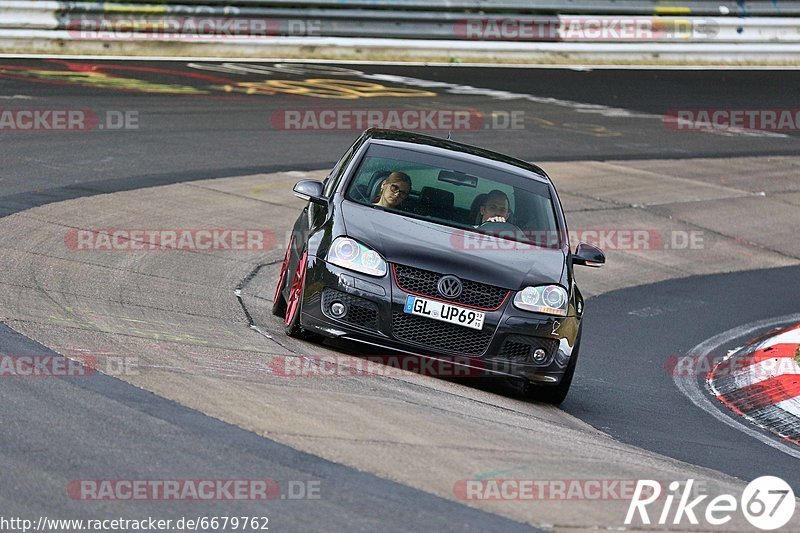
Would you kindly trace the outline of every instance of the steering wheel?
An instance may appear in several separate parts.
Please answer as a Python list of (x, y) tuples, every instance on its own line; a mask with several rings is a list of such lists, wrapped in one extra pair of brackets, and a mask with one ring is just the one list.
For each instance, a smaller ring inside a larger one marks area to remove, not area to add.
[(511, 223), (507, 222), (497, 222), (491, 221), (482, 223), (478, 228), (484, 231), (493, 233), (497, 233), (503, 231), (522, 231), (519, 227)]

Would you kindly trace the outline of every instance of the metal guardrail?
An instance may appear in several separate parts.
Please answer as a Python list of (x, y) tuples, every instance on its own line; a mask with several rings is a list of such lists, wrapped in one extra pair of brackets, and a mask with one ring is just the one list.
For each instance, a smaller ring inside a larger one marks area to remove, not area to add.
[[(0, 3), (0, 29), (43, 29), (66, 30), (69, 38), (91, 39), (93, 35), (113, 41), (114, 33), (134, 32), (156, 34), (169, 41), (170, 22), (182, 21), (181, 26), (203, 33), (202, 28), (183, 17), (200, 17), (222, 21), (232, 19), (249, 22), (228, 27), (229, 36), (275, 37), (288, 36), (503, 41), (615, 41), (613, 31), (593, 32), (590, 23), (602, 24), (604, 15), (545, 15), (539, 16), (465, 12), (455, 6), (479, 5), (508, 6), (521, 4), (520, 0), (453, 0), (447, 12), (397, 10), (395, 4), (420, 4), (417, 0), (393, 0), (391, 9), (347, 9), (323, 7), (298, 7), (311, 4), (332, 5), (343, 0), (307, 0), (294, 3), (295, 7), (260, 7), (267, 4), (289, 4), (280, 0), (245, 0), (246, 6), (204, 6), (186, 3), (154, 4), (132, 3), (68, 2), (16, 0)], [(643, 39), (652, 42), (800, 42), (800, 21), (787, 17), (716, 17), (710, 18), (653, 16), (640, 14), (604, 20), (611, 22), (617, 21), (651, 30)], [(611, 3), (652, 8), (654, 2), (619, 1)], [(252, 34), (257, 20), (266, 21), (261, 33)], [(769, 2), (773, 7), (780, 6), (785, 10), (795, 5), (800, 13), (800, 2), (785, 5)], [(384, 8), (390, 5), (389, 0), (373, 0)], [(641, 40), (631, 34), (629, 39), (622, 35), (617, 41)], [(364, 0), (347, 0), (345, 4), (364, 3)], [(569, 2), (585, 8), (587, 2)], [(601, 11), (602, 2), (595, 2), (595, 8)], [(433, 8), (444, 2), (427, 4)], [(101, 30), (94, 33), (82, 30)], [(215, 27), (225, 26), (220, 22)]]
[[(657, 45), (702, 46), (713, 51), (724, 45), (750, 46), (753, 51), (768, 50), (786, 60), (793, 52), (776, 48), (782, 44), (800, 43), (800, 0), (739, 0), (670, 2), (657, 0), (237, 0), (185, 0), (178, 2), (127, 0), (123, 3), (81, 1), (7, 0), (0, 2), (0, 49), (26, 41), (49, 41), (69, 44), (108, 43), (152, 41), (238, 45), (355, 46), (387, 48), (408, 46), (418, 50), (423, 43), (438, 43), (430, 49), (440, 51), (449, 46), (455, 51), (475, 52), (483, 49), (499, 52), (543, 49), (557, 52), (559, 43), (577, 45), (563, 48), (567, 53), (593, 41), (624, 55), (625, 49), (658, 55)], [(620, 32), (620, 25), (627, 25), (628, 33)]]
[[(155, 0), (126, 0), (126, 4), (145, 4), (152, 7), (164, 8), (169, 12), (183, 12), (186, 5), (200, 12), (211, 9), (232, 9), (249, 7), (320, 8), (390, 10), (396, 9), (413, 10), (480, 13), (487, 14), (512, 12), (522, 14), (645, 15), (728, 16), (740, 17), (753, 16), (800, 16), (800, 2), (793, 0), (569, 0), (185, 0), (181, 2), (171, 2)], [(69, 9), (78, 4), (94, 4), (99, 10), (104, 6), (111, 6), (115, 11), (120, 4), (97, 2), (59, 2)]]

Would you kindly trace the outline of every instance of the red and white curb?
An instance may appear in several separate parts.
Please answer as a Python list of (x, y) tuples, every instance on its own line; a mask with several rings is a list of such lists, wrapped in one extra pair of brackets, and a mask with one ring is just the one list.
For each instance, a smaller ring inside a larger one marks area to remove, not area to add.
[(795, 444), (800, 444), (800, 323), (752, 341), (741, 349), (729, 355), (712, 370), (707, 377), (707, 384), (713, 395), (735, 413)]

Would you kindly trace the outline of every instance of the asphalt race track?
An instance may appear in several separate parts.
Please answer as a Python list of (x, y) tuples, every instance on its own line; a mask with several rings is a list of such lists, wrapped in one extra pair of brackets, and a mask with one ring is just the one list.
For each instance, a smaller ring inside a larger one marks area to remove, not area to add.
[[(689, 159), (786, 158), (800, 154), (799, 127), (777, 131), (678, 132), (663, 117), (684, 109), (794, 109), (800, 89), (800, 71), (629, 70), (547, 69), (273, 63), (59, 60), (2, 58), (0, 62), (0, 110), (84, 110), (98, 122), (77, 131), (0, 129), (0, 218), (66, 200), (218, 178), (330, 168), (358, 133), (358, 128), (286, 130), (286, 111), (478, 109), (483, 117), (478, 126), (454, 131), (454, 138), (532, 161), (628, 161), (633, 168), (654, 160), (676, 166)], [(116, 478), (206, 479), (270, 477), (277, 480), (321, 480), (328, 488), (319, 502), (281, 500), (268, 512), (273, 530), (396, 531), (412, 529), (513, 531), (531, 529), (529, 524), (412, 487), (389, 476), (361, 470), (307, 453), (109, 376), (97, 374), (88, 378), (0, 379), (0, 466), (3, 470), (0, 503), (4, 515), (78, 517), (119, 516), (260, 515), (264, 508), (259, 503), (215, 501), (202, 504), (150, 502), (82, 502), (66, 497), (62, 480)], [(677, 388), (670, 372), (669, 358), (687, 354), (705, 340), (737, 326), (798, 313), (800, 270), (795, 239), (767, 250), (783, 268), (758, 269), (758, 256), (741, 272), (689, 276), (676, 266), (673, 279), (660, 278), (597, 295), (588, 300), (581, 358), (572, 391), (560, 409), (623, 443), (747, 481), (763, 475), (779, 475), (800, 493), (800, 449), (758, 429), (761, 441), (707, 414)], [(0, 314), (0, 354), (56, 353), (15, 331), (13, 318)], [(514, 397), (514, 392), (494, 384), (458, 385), (460, 395), (476, 395), (491, 409), (493, 397)], [(800, 203), (800, 165), (783, 173), (780, 191)], [(0, 247), (0, 265), (10, 272), (15, 265)], [(719, 351), (743, 345), (747, 338), (731, 338)], [(256, 314), (256, 324), (274, 328), (263, 314)], [(513, 116), (521, 117), (518, 128), (508, 126)]]
[[(139, 129), (77, 131), (70, 134), (42, 131), (14, 135), (13, 150), (3, 132), (3, 201), (0, 212), (6, 213), (62, 198), (189, 180), (283, 170), (324, 169), (337, 159), (359, 130), (315, 132), (276, 130), (270, 119), (285, 109), (303, 109), (310, 104), (298, 95), (227, 93), (222, 86), (262, 79), (264, 75), (249, 73), (232, 74), (186, 67), (185, 63), (126, 61), (98, 74), (97, 62), (53, 60), (6, 60), (0, 66), (0, 89), (5, 109), (30, 107), (31, 103), (87, 108), (101, 114), (107, 111), (137, 112)], [(456, 130), (456, 138), (533, 160), (689, 158), (758, 155), (795, 155), (797, 130), (774, 136), (721, 136), (698, 133), (675, 134), (663, 124), (663, 115), (674, 109), (719, 108), (743, 109), (792, 108), (800, 81), (800, 71), (715, 72), (703, 71), (572, 71), (511, 69), (512, 75), (496, 76), (490, 69), (357, 66), (359, 72), (411, 78), (538, 97), (533, 101), (468, 94), (447, 107), (478, 108), (485, 113), (525, 112), (526, 129)], [(448, 93), (433, 101), (424, 96), (385, 97), (381, 108), (427, 108), (445, 103)], [(368, 96), (343, 100), (312, 98), (313, 107), (369, 108), (373, 103)], [(135, 80), (143, 77), (162, 83), (153, 87), (130, 82), (103, 90), (102, 73)], [(269, 75), (295, 81), (318, 78), (325, 75), (308, 67), (296, 73)], [(74, 76), (71, 85), (63, 81), (70, 69), (97, 74)], [(302, 142), (303, 154), (286, 161), (286, 154)], [(358, 83), (388, 85), (379, 80), (357, 78)], [(19, 72), (61, 72), (58, 77)], [(177, 96), (167, 90), (196, 92)], [(46, 154), (37, 148), (47, 142)]]

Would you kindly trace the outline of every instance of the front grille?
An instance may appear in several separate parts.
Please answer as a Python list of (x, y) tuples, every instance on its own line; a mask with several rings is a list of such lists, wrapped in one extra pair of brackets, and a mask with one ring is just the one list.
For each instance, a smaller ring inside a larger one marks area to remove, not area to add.
[(348, 310), (347, 314), (343, 317), (335, 319), (362, 327), (367, 329), (378, 330), (377, 316), (378, 318), (378, 306), (373, 302), (342, 292), (327, 287), (322, 294), (322, 309), (324, 314), (329, 317), (334, 318), (330, 311), (332, 303), (338, 301), (344, 304)]
[(492, 331), (481, 331), (426, 318), (411, 315), (401, 312), (393, 312), (392, 332), (394, 336), (398, 339), (414, 343), (435, 350), (468, 355), (482, 355), (487, 349), (492, 337)]
[[(437, 285), (443, 274), (407, 266), (396, 264), (393, 266), (398, 286), (404, 291), (441, 299), (442, 297), (438, 292)], [(463, 290), (460, 296), (449, 301), (485, 310), (495, 310), (501, 306), (509, 291), (505, 289), (477, 282), (462, 279)]]
[[(493, 358), (507, 360), (517, 363), (547, 365), (552, 361), (560, 342), (556, 339), (517, 335), (510, 335), (505, 340), (498, 355)], [(546, 358), (543, 362), (538, 363), (533, 360), (533, 352), (540, 348), (546, 352)]]

